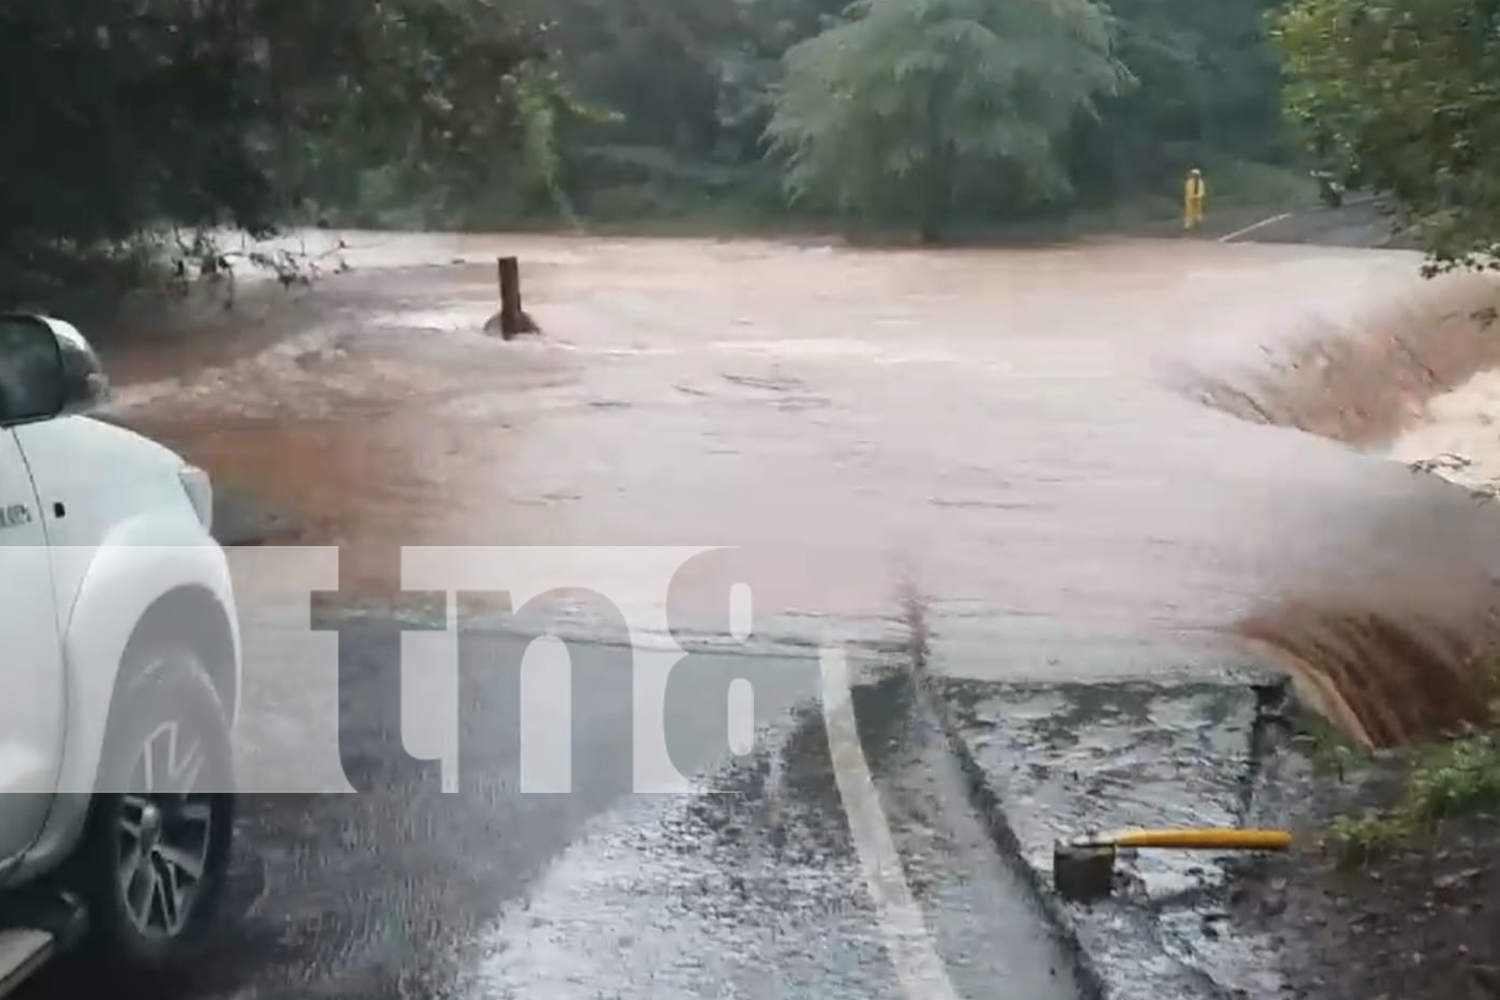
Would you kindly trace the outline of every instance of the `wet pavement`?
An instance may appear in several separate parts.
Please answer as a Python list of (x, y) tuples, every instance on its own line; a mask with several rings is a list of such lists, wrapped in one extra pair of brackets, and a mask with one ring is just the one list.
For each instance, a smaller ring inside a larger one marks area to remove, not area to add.
[[(815, 658), (700, 657), (694, 676), (747, 674), (755, 679), (758, 735), (754, 748), (738, 757), (726, 752), (723, 729), (701, 711), (668, 720), (677, 766), (698, 776), (703, 796), (630, 794), (629, 651), (620, 646), (572, 645), (574, 683), (593, 693), (573, 733), (574, 791), (563, 796), (519, 793), (513, 669), (524, 641), (493, 634), (470, 634), (462, 642), (466, 697), (462, 780), (457, 794), (443, 795), (435, 774), (403, 753), (398, 722), (396, 627), (361, 618), (340, 625), (346, 698), (359, 705), (343, 735), (345, 768), (359, 794), (338, 796), (249, 796), (243, 804), (230, 921), (208, 961), (162, 998), (323, 998), (670, 997), (912, 997), (912, 981), (893, 959), (888, 916), (871, 900), (842, 800), (827, 728), (815, 704), (821, 667)], [(1079, 996), (1065, 952), (1035, 910), (1016, 872), (995, 855), (937, 725), (915, 702), (900, 649), (871, 647), (854, 654), (879, 682), (857, 688), (854, 703), (863, 753), (940, 977), (916, 996), (988, 996), (997, 982), (1011, 982), (1038, 1000)], [(93, 981), (84, 962), (55, 968), (30, 988), (27, 997), (133, 997), (137, 988)]]
[(1089, 685), (1009, 685), (954, 681), (940, 683), (940, 702), (959, 756), (987, 806), (1002, 849), (1021, 859), (1054, 918), (1077, 942), (1093, 995), (1112, 998), (1182, 998), (1279, 995), (1281, 988), (1282, 957), (1266, 937), (1226, 930), (1236, 871), (1248, 855), (1223, 852), (1143, 851), (1116, 860), (1113, 898), (1088, 904), (1061, 901), (1052, 894), (1053, 846), (1060, 838), (1134, 828), (1252, 827), (1257, 825), (1261, 774), (1284, 742), (1265, 733), (1285, 697), (1273, 678), (1250, 677), (1164, 684), (1149, 680)]
[[(1278, 954), (1253, 934), (1218, 931), (1232, 879), (1214, 856), (1121, 863), (1129, 882), (1113, 902), (1090, 908), (1057, 905), (1045, 890), (1053, 838), (1093, 827), (1154, 823), (1240, 824), (1252, 813), (1261, 698), (1248, 679), (1065, 685), (995, 684), (927, 676), (928, 656), (896, 622), (886, 641), (849, 647), (856, 680), (847, 717), (830, 708), (828, 665), (812, 653), (692, 653), (692, 677), (705, 696), (684, 700), (665, 719), (674, 765), (694, 778), (697, 795), (644, 795), (631, 792), (633, 658), (626, 645), (575, 640), (568, 643), (575, 706), (568, 794), (524, 794), (518, 676), (530, 637), (468, 628), (459, 642), (462, 691), (460, 783), (447, 795), (431, 762), (414, 761), (402, 739), (399, 643), (405, 623), (367, 614), (326, 620), (340, 641), (341, 756), (353, 795), (247, 795), (243, 801), (228, 919), (207, 961), (156, 995), (166, 1000), (403, 1000), (407, 998), (866, 997), (912, 1000), (990, 997), (1000, 988), (1037, 1000), (1275, 994)], [(139, 986), (100, 981), (81, 960), (53, 968), (23, 998), (135, 998)], [(738, 748), (728, 738), (718, 696), (737, 677), (755, 685), (755, 742)]]

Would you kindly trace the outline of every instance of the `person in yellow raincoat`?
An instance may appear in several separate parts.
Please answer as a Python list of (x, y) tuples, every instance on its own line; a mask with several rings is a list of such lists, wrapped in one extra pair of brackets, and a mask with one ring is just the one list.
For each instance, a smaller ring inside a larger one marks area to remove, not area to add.
[(1194, 166), (1188, 173), (1184, 186), (1184, 230), (1189, 231), (1196, 229), (1204, 220), (1204, 208), (1206, 196), (1206, 187), (1200, 170)]

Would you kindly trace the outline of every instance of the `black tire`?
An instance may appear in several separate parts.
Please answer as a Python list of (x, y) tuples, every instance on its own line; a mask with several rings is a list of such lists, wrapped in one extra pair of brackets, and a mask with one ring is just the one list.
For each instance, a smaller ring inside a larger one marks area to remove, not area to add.
[[(198, 955), (223, 901), (233, 834), (234, 808), (232, 754), (224, 706), (195, 654), (187, 649), (155, 645), (128, 651), (106, 733), (99, 780), (82, 841), (75, 857), (76, 887), (87, 903), (90, 951), (114, 973), (149, 979), (177, 970)], [(145, 773), (148, 756), (154, 763), (150, 777)]]

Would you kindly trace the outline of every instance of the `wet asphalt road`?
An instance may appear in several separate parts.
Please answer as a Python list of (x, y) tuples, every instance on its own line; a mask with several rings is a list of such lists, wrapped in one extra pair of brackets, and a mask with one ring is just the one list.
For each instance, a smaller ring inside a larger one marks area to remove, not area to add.
[[(500, 634), (464, 635), (460, 645), (463, 716), (459, 792), (444, 795), (433, 765), (415, 761), (403, 750), (399, 714), (399, 625), (368, 617), (340, 627), (343, 762), (355, 795), (250, 796), (243, 802), (230, 918), (210, 957), (172, 994), (185, 1000), (344, 998), (351, 1000), (520, 997), (907, 997), (912, 974), (897, 967), (852, 839), (818, 702), (819, 664), (811, 655), (695, 655), (684, 696), (667, 703), (667, 738), (675, 767), (718, 791), (706, 796), (646, 796), (631, 793), (630, 653), (623, 645), (573, 644), (573, 793), (520, 794), (515, 689), (525, 640)], [(920, 986), (923, 996), (988, 996), (1002, 983), (1035, 1000), (1076, 996), (1069, 972), (1035, 917), (1014, 873), (997, 859), (940, 736), (916, 705), (899, 646), (858, 653), (862, 666), (887, 680), (855, 689), (854, 705), (862, 745), (908, 882), (945, 971), (945, 981)], [(134, 998), (136, 990), (93, 978), (83, 961), (60, 966), (27, 990), (27, 998)], [(738, 757), (729, 749), (724, 693), (735, 676), (754, 683), (758, 729), (753, 751)]]

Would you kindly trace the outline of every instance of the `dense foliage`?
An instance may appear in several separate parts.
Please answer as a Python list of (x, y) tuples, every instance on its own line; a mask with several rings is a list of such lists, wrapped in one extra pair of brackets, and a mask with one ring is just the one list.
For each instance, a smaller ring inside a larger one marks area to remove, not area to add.
[[(846, 0), (370, 0), (357, 4), (279, 0), (8, 0), (0, 6), (0, 101), (8, 136), (0, 151), (0, 286), (56, 272), (56, 261), (175, 226), (261, 228), (285, 221), (380, 225), (499, 226), (582, 217), (590, 221), (713, 214), (728, 222), (835, 210), (854, 224), (895, 222), (934, 232), (949, 218), (1004, 220), (1152, 196), (1174, 197), (1184, 168), (1196, 161), (1210, 170), (1288, 159), (1277, 112), (1281, 70), (1263, 27), (1267, 0), (873, 0), (845, 9)], [(1255, 197), (1240, 184), (1217, 184), (1219, 197)]]
[(257, 143), (264, 140), (268, 116), (260, 83), (263, 78), (241, 6), (233, 2), (133, 5), (110, 0), (10, 0), (0, 7), (0, 118), (6, 126), (6, 141), (0, 144), (0, 266), (9, 271), (47, 268), (51, 256), (71, 246), (124, 238), (156, 218), (198, 223), (225, 221), (250, 228), (264, 227), (272, 216), (272, 186), (257, 162)]
[(475, 203), (509, 214), (564, 208), (556, 143), (559, 120), (582, 111), (568, 97), (541, 31), (492, 0), (382, 0), (369, 4), (309, 3), (304, 0), (246, 0), (256, 11), (266, 45), (266, 77), (283, 136), (273, 167), (279, 187), (297, 202), (346, 218), (370, 207), (406, 209), (403, 221), (432, 225), (446, 223)]
[(981, 203), (996, 193), (1022, 203), (1060, 194), (1069, 187), (1057, 142), (1081, 116), (1094, 117), (1097, 97), (1116, 94), (1130, 78), (1110, 54), (1110, 29), (1103, 13), (1086, 0), (863, 0), (850, 9), (849, 20), (789, 50), (769, 132), (774, 152), (787, 162), (787, 186), (795, 198), (826, 203), (853, 217), (905, 216), (929, 240), (937, 238), (957, 207)]
[[(1095, 5), (1079, 0), (1053, 5), (1026, 0), (965, 4), (939, 0), (883, 0), (845, 10), (846, 0), (551, 0), (561, 66), (584, 98), (622, 111), (618, 123), (578, 133), (570, 148), (569, 186), (598, 214), (613, 209), (666, 211), (676, 204), (751, 202), (756, 210), (781, 209), (784, 157), (767, 157), (766, 131), (778, 92), (788, 101), (807, 89), (777, 84), (794, 68), (805, 81), (835, 70), (811, 65), (845, 41), (869, 41), (862, 59), (842, 59), (838, 73), (876, 75), (898, 54), (903, 61), (960, 59), (961, 63), (929, 72), (1022, 85), (1026, 75), (1014, 57), (1064, 64), (1088, 47), (1089, 21), (1103, 22), (1110, 55), (1135, 79), (1132, 85), (1094, 89), (1061, 135), (1050, 129), (1049, 159), (1060, 159), (1061, 172), (1033, 172), (1020, 184), (1001, 172), (963, 192), (966, 218), (1001, 220), (1154, 196), (1175, 199), (1184, 169), (1195, 161), (1215, 172), (1248, 163), (1287, 165), (1295, 159), (1280, 117), (1281, 63), (1267, 36), (1265, 14), (1277, 0), (1113, 0)], [(933, 42), (944, 18), (966, 19), (993, 36), (988, 48)], [(898, 183), (885, 185), (874, 216), (860, 212), (861, 223), (889, 217), (893, 199), (904, 203), (906, 219), (915, 218), (917, 198)], [(915, 107), (928, 80), (909, 72), (885, 91)], [(809, 113), (785, 107), (775, 137), (784, 155), (798, 148), (785, 128)], [(1215, 185), (1220, 197), (1263, 198), (1267, 193), (1237, 184)], [(799, 214), (840, 200), (823, 197), (799, 200)], [(902, 21), (915, 32), (908, 41), (896, 36)], [(889, 26), (887, 49), (880, 49), (880, 29)], [(602, 189), (622, 195), (606, 203)]]
[(374, 176), (391, 187), (386, 200), (458, 199), (501, 188), (523, 200), (555, 202), (557, 171), (553, 124), (571, 107), (537, 37), (487, 0), (374, 0), (363, 4), (309, 3), (304, 0), (7, 0), (0, 8), (0, 114), (8, 133), (0, 149), (0, 284), (12, 293), (66, 272), (61, 263), (166, 226), (266, 228), (301, 207), (356, 208)]
[(1267, 15), (1280, 0), (1113, 0), (1108, 5), (1115, 19), (1115, 53), (1138, 83), (1102, 106), (1098, 124), (1079, 130), (1072, 169), (1079, 188), (1111, 199), (1160, 188), (1164, 177), (1175, 182), (1185, 161), (1198, 160), (1206, 166), (1224, 160), (1287, 164), (1297, 156), (1282, 127), (1280, 58), (1267, 40)]
[(1290, 111), (1304, 124), (1323, 163), (1352, 187), (1366, 187), (1391, 197), (1395, 207), (1433, 253), (1435, 269), (1467, 264), (1493, 265), (1500, 248), (1500, 4), (1487, 0), (1297, 0), (1280, 16), (1277, 33), (1295, 78), (1289, 94)]

